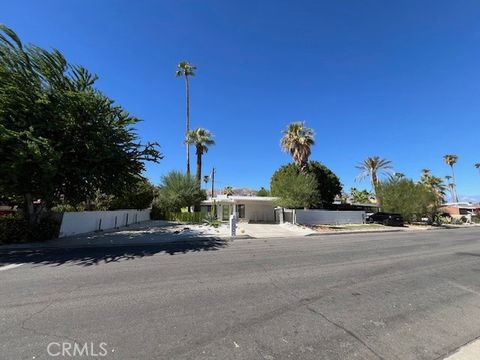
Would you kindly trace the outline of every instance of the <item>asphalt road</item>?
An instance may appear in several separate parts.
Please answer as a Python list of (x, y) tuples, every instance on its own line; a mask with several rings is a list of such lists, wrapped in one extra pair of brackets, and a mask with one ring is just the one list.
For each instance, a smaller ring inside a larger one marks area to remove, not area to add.
[[(88, 344), (90, 358), (125, 359), (440, 359), (464, 344), (480, 336), (480, 228), (417, 232), (352, 235), (260, 240), (237, 240), (232, 243), (216, 240), (159, 246), (98, 248), (20, 252), (0, 251), (0, 276), (0, 359), (53, 359), (46, 350), (56, 355), (67, 346), (66, 359), (73, 351), (68, 346)], [(19, 267), (7, 266), (21, 263)]]

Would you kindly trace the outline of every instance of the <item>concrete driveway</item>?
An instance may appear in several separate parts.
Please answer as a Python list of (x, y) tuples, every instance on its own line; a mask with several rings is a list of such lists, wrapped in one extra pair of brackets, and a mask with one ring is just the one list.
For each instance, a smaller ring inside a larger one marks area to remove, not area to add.
[(261, 224), (239, 223), (237, 227), (237, 235), (247, 235), (256, 238), (268, 238), (291, 237), (296, 237), (303, 236), (316, 233), (316, 232), (310, 229), (286, 223), (287, 224)]

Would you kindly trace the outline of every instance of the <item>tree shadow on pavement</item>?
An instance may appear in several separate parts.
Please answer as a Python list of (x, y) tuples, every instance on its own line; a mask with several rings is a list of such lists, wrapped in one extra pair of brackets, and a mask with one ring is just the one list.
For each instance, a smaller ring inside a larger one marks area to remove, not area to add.
[(105, 264), (137, 259), (163, 253), (173, 255), (207, 251), (214, 251), (228, 246), (228, 240), (212, 237), (188, 241), (160, 244), (137, 245), (101, 247), (97, 246), (78, 248), (55, 248), (33, 249), (0, 249), (0, 266), (11, 264), (28, 263), (33, 264), (58, 266), (66, 264), (71, 265), (88, 266)]

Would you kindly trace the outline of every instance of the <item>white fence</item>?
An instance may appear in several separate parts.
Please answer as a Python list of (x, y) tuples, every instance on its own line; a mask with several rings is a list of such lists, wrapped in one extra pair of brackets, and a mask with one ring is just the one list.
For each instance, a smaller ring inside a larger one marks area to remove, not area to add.
[(294, 210), (288, 210), (293, 212), (292, 217), (293, 222), (298, 224), (311, 225), (326, 225), (349, 224), (361, 224), (365, 223), (366, 215), (365, 211), (342, 211), (320, 210), (301, 210), (298, 209)]
[(85, 233), (102, 230), (112, 229), (129, 225), (148, 220), (150, 219), (150, 209), (146, 209), (144, 210), (126, 210), (104, 211), (67, 212), (64, 212), (60, 229), (59, 237), (65, 237)]

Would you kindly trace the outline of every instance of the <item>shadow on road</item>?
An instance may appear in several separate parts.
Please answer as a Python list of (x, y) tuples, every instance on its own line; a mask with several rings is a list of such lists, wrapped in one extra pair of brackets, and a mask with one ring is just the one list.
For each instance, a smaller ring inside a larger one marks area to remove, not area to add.
[(218, 238), (205, 238), (200, 240), (186, 241), (154, 245), (115, 246), (109, 247), (62, 248), (35, 249), (29, 250), (24, 249), (12, 250), (0, 250), (0, 266), (11, 264), (25, 263), (58, 266), (66, 264), (84, 266), (88, 266), (105, 264), (135, 259), (162, 253), (173, 255), (190, 253), (191, 252), (214, 251), (227, 246), (229, 241)]

